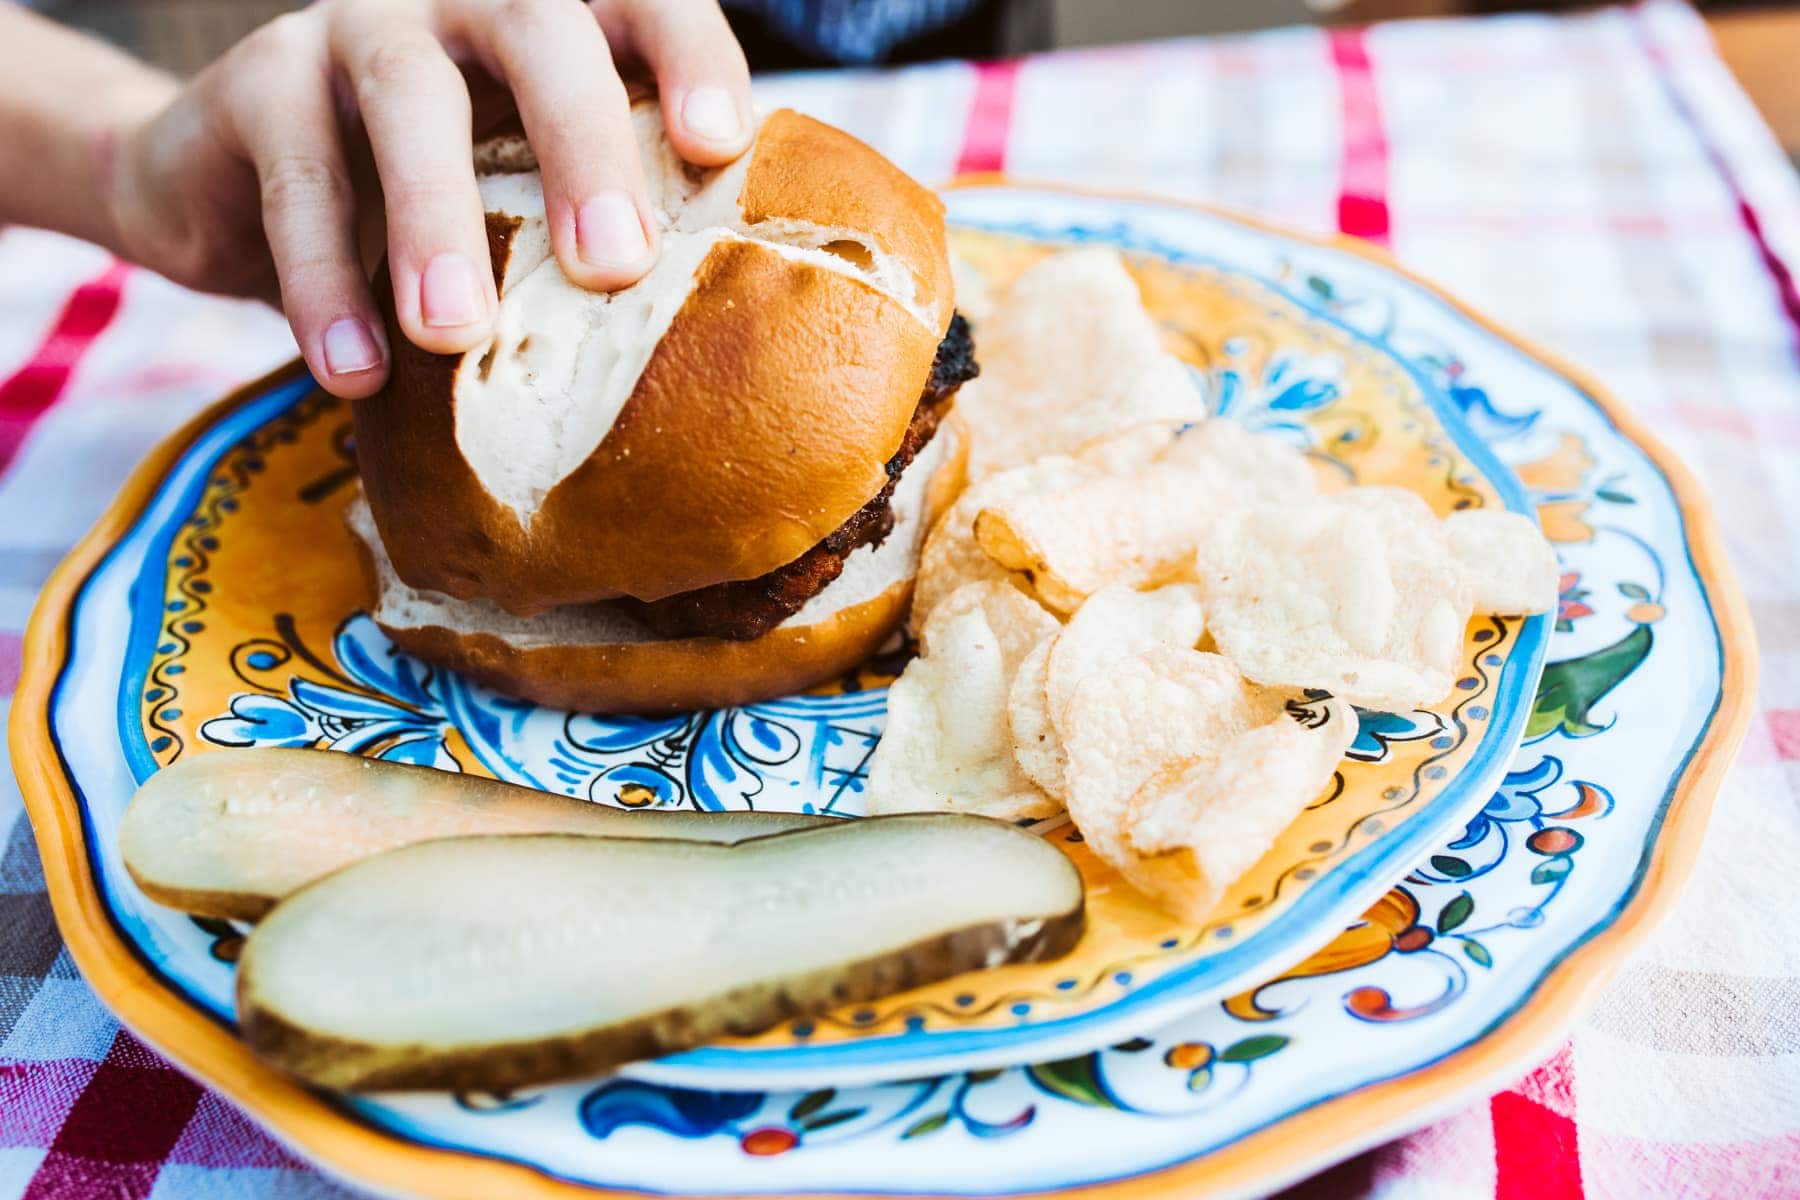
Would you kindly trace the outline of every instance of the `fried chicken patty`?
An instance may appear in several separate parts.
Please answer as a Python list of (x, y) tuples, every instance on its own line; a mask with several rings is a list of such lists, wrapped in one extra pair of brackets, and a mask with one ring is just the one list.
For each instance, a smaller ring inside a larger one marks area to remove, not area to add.
[(709, 636), (743, 641), (759, 638), (796, 612), (841, 574), (846, 556), (864, 545), (879, 545), (895, 525), (890, 501), (901, 475), (933, 437), (958, 388), (979, 373), (968, 323), (957, 312), (939, 346), (921, 398), (897, 451), (885, 465), (887, 482), (879, 493), (824, 539), (800, 557), (758, 578), (718, 584), (649, 602), (621, 601), (652, 630), (664, 638)]

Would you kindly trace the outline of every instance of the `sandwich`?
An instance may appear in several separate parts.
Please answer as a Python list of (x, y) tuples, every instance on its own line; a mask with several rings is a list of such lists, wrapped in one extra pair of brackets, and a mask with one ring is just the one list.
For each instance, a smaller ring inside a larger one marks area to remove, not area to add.
[(958, 387), (977, 371), (967, 325), (954, 311), (941, 200), (847, 133), (785, 109), (766, 116), (749, 150), (731, 166), (699, 172), (674, 155), (652, 102), (632, 110), (663, 248), (647, 277), (615, 294), (588, 292), (566, 280), (551, 252), (537, 164), (523, 136), (505, 133), (476, 145), (475, 159), (500, 303), (493, 339), (463, 355), (436, 356), (411, 347), (394, 326), (391, 296), (384, 298), (395, 354), (388, 387), (353, 407), (362, 492), (347, 512), (373, 587), (372, 616), (402, 650), (513, 696), (585, 711), (651, 713), (746, 703), (799, 690), (847, 672), (882, 646), (904, 617), (925, 529), (960, 487), (966, 447), (950, 411)]

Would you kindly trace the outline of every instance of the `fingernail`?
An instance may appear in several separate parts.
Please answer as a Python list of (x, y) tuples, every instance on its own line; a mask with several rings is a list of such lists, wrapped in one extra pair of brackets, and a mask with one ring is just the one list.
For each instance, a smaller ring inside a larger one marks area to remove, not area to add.
[(621, 191), (608, 191), (595, 196), (582, 205), (576, 214), (576, 237), (578, 254), (585, 263), (600, 266), (628, 266), (638, 263), (648, 252), (649, 246), (637, 208), (627, 194)]
[(683, 101), (681, 112), (682, 122), (692, 134), (709, 141), (724, 143), (736, 142), (741, 136), (742, 126), (737, 106), (728, 91), (717, 87), (699, 87), (690, 91)]
[(445, 253), (432, 258), (421, 276), (420, 295), (421, 312), (424, 325), (436, 327), (454, 327), (474, 324), (486, 316), (486, 303), (472, 263), (461, 254)]
[(358, 373), (378, 366), (382, 360), (379, 347), (365, 324), (359, 319), (347, 317), (333, 322), (325, 331), (323, 337), (323, 351), (326, 368), (333, 376)]

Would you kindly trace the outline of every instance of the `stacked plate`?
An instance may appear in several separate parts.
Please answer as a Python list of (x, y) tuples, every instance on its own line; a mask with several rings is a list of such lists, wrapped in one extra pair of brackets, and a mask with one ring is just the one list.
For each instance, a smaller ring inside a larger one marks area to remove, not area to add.
[(715, 1193), (1021, 1193), (1125, 1182), (1161, 1170), (1153, 1185), (1226, 1191), (1268, 1187), (1404, 1129), (1530, 1062), (1679, 883), (1747, 709), (1749, 628), (1690, 482), (1593, 388), (1357, 246), (1320, 245), (1233, 218), (1152, 201), (987, 185), (950, 194), (955, 249), (992, 278), (1006, 278), (1053, 244), (1104, 242), (1125, 251), (1150, 306), (1188, 361), (1211, 413), (1294, 442), (1353, 481), (1407, 485), (1442, 511), (1485, 504), (1536, 513), (1564, 559), (1562, 606), (1551, 617), (1473, 622), (1453, 698), (1405, 716), (1368, 713), (1335, 785), (1197, 928), (1159, 915), (1060, 831), (1089, 884), (1091, 932), (1068, 959), (986, 972), (647, 1064), (613, 1078), (508, 1094), (333, 1096), (309, 1092), (254, 1062), (230, 1033), (236, 929), (163, 910), (137, 892), (119, 861), (115, 830), (135, 783), (177, 758), (228, 746), (312, 746), (481, 773), (614, 804), (858, 813), (865, 765), (883, 724), (883, 663), (827, 692), (673, 719), (606, 719), (523, 705), (396, 654), (362, 612), (362, 583), (339, 518), (353, 479), (346, 410), (292, 369), (229, 398), (158, 452), (53, 582), (32, 629), (14, 744), (64, 931), (85, 974), (128, 1025), (328, 1169), (394, 1192), (520, 1196), (609, 1188)]

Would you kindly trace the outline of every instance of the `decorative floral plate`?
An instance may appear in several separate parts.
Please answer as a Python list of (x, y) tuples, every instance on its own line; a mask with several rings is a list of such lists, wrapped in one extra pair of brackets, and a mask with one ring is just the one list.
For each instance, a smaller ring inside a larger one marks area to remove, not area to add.
[[(669, 718), (596, 717), (512, 700), (398, 653), (365, 613), (367, 584), (342, 512), (355, 487), (346, 407), (292, 372), (250, 389), (186, 441), (107, 562), (90, 579), (72, 611), (75, 645), (93, 647), (93, 667), (77, 660), (52, 718), (60, 732), (116, 712), (122, 750), (65, 736), (64, 747), (96, 832), (91, 854), (113, 918), (173, 987), (221, 1020), (232, 1016), (234, 930), (189, 919), (142, 897), (122, 868), (112, 837), (132, 785), (182, 756), (249, 746), (316, 747), (473, 772), (625, 806), (795, 810), (855, 816), (898, 652), (815, 694)], [(1184, 1014), (1290, 967), (1362, 910), (1425, 849), (1480, 808), (1526, 724), (1550, 629), (1545, 619), (1471, 621), (1456, 690), (1436, 708), (1402, 715), (1370, 713), (1331, 787), (1198, 928), (1174, 920), (1118, 881), (1068, 830), (1057, 833), (1088, 882), (1089, 931), (1063, 960), (983, 972), (626, 1069), (631, 1076), (692, 1087), (756, 1089), (893, 1080), (1085, 1052)], [(1172, 250), (1132, 257), (1149, 305), (1193, 367), (1195, 408), (1290, 439), (1352, 481), (1405, 484), (1442, 511), (1503, 503), (1530, 512), (1523, 489), (1456, 417), (1449, 394), (1375, 343), (1259, 280)], [(1050, 249), (1042, 240), (969, 230), (958, 234), (958, 250), (996, 284)]]
[[(135, 775), (211, 744), (315, 744), (503, 774), (620, 803), (755, 804), (853, 813), (861, 758), (877, 730), (879, 665), (827, 694), (677, 722), (601, 722), (509, 703), (397, 657), (352, 612), (333, 547), (347, 470), (340, 413), (292, 377), (254, 387), (179, 436), (131, 482), (119, 504), (46, 589), (15, 710), (14, 747), (65, 936), (96, 989), (144, 1036), (326, 1166), (393, 1191), (467, 1195), (555, 1194), (583, 1185), (679, 1192), (1026, 1192), (1111, 1183), (1117, 1191), (1263, 1187), (1425, 1119), (1547, 1044), (1686, 872), (1719, 774), (1742, 732), (1753, 669), (1748, 625), (1689, 481), (1587, 386), (1357, 246), (1324, 246), (1188, 207), (991, 185), (952, 194), (960, 250), (997, 275), (1036, 252), (1017, 239), (1120, 244), (1217, 411), (1294, 438), (1361, 479), (1406, 480), (1440, 507), (1521, 499), (1494, 456), (1513, 466), (1565, 558), (1564, 601), (1555, 619), (1471, 626), (1467, 684), (1442, 712), (1368, 721), (1341, 783), (1206, 925), (1113, 970), (1083, 957), (1039, 976), (1003, 973), (707, 1052), (686, 1066), (711, 1073), (784, 1053), (813, 1068), (949, 1037), (1040, 1048), (1033, 1066), (941, 1073), (871, 1086), (697, 1088), (623, 1077), (504, 1096), (323, 1097), (249, 1059), (220, 1018), (234, 937), (145, 904), (119, 872), (110, 834)], [(1375, 906), (1310, 959), (1169, 1024), (1162, 1004), (1234, 954), (1294, 931), (1271, 963), (1316, 945), (1332, 903), (1373, 886)], [(1103, 955), (1137, 954), (1147, 921), (1087, 862)]]

